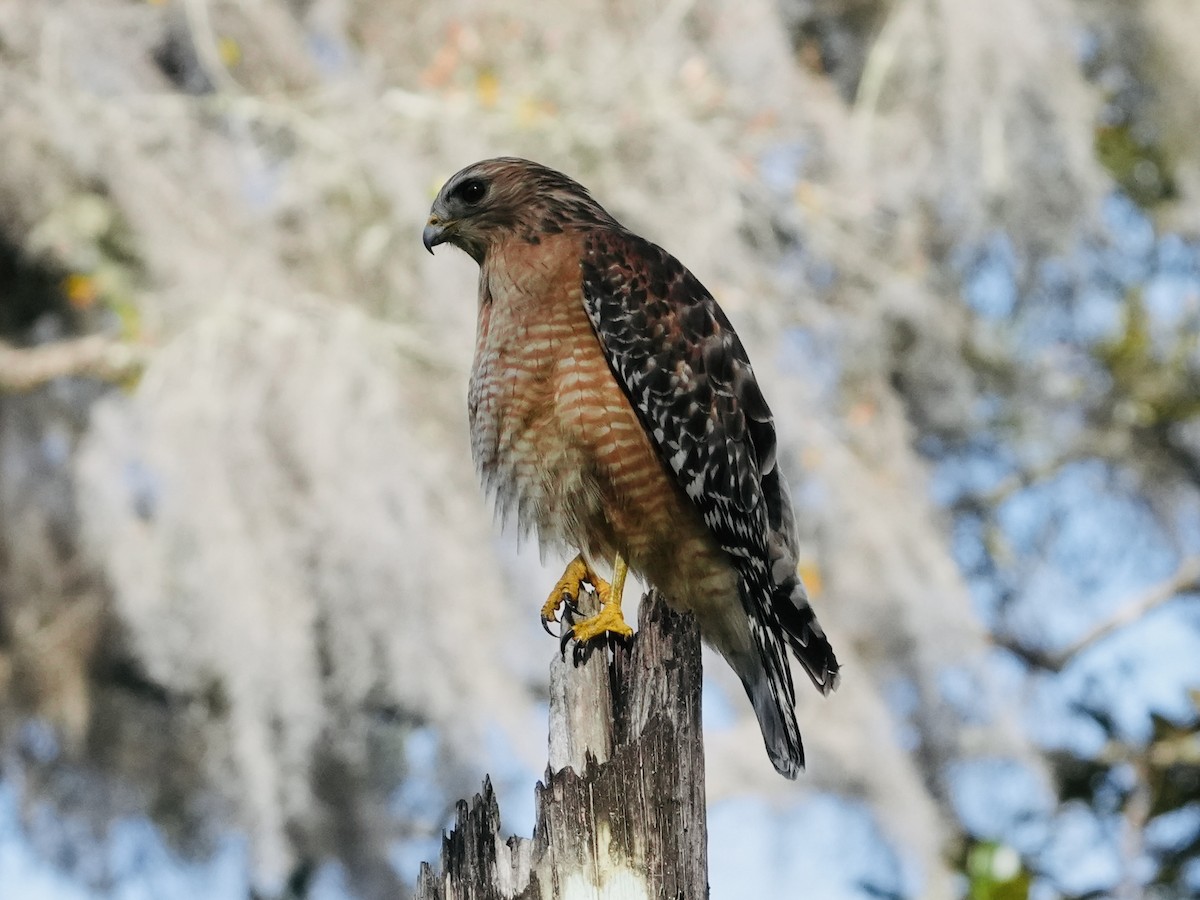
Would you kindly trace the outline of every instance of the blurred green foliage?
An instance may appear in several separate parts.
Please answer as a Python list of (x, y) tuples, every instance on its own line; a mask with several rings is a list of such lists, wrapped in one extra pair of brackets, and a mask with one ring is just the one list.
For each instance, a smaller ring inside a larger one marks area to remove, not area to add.
[(1131, 424), (1153, 427), (1187, 420), (1200, 414), (1200, 374), (1193, 363), (1200, 339), (1195, 331), (1183, 330), (1169, 335), (1165, 340), (1152, 334), (1145, 304), (1140, 290), (1132, 290), (1126, 297), (1122, 333), (1114, 339), (1101, 343), (1095, 351), (1096, 358), (1104, 367), (1112, 380), (1113, 403)]
[(968, 881), (968, 897), (972, 900), (1028, 900), (1032, 879), (1031, 873), (1025, 868), (1017, 851), (1005, 844), (993, 842), (979, 842), (969, 846), (966, 853), (963, 868)]
[(1140, 206), (1149, 207), (1175, 198), (1178, 192), (1166, 153), (1160, 145), (1139, 139), (1130, 124), (1123, 124), (1097, 126), (1094, 135), (1094, 148), (1097, 159), (1112, 176), (1121, 189)]

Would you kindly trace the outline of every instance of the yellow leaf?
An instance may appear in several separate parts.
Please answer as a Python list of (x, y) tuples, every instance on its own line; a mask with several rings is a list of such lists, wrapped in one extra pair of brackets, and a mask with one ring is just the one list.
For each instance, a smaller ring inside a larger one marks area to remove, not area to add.
[(68, 301), (72, 308), (79, 310), (85, 310), (94, 305), (99, 296), (96, 281), (91, 275), (76, 272), (68, 275), (64, 281), (63, 288)]
[(519, 126), (526, 128), (534, 126), (540, 120), (552, 113), (552, 108), (547, 104), (542, 102), (531, 96), (525, 96), (519, 100), (517, 108), (517, 121)]
[(227, 67), (233, 67), (240, 63), (242, 59), (242, 53), (240, 45), (235, 39), (228, 37), (220, 37), (217, 42), (217, 48), (219, 57), (223, 65)]
[(820, 568), (816, 562), (810, 560), (801, 562), (798, 567), (798, 573), (810, 597), (814, 598), (819, 596), (823, 591), (823, 581)]
[(479, 102), (486, 108), (494, 107), (499, 100), (500, 86), (499, 80), (492, 71), (483, 71), (476, 78), (476, 92)]

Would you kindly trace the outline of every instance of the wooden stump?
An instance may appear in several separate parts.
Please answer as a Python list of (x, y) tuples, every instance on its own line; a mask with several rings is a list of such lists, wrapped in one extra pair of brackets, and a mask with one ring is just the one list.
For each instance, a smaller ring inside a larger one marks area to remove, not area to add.
[(674, 613), (653, 590), (642, 600), (637, 634), (629, 647), (618, 648), (611, 658), (599, 651), (579, 667), (556, 657), (551, 669), (550, 748), (546, 779), (535, 788), (537, 816), (533, 839), (499, 837), (500, 811), (489, 779), (470, 803), (459, 801), (454, 829), (443, 840), (440, 875), (423, 863), (416, 892), (416, 900), (700, 900), (708, 896), (703, 748), (701, 726), (701, 669), (699, 632), (692, 616)]

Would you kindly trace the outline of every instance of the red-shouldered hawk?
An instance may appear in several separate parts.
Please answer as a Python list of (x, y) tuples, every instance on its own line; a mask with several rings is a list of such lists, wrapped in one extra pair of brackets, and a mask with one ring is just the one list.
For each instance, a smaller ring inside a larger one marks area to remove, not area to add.
[[(779, 772), (794, 779), (804, 762), (787, 651), (790, 647), (821, 693), (828, 694), (838, 682), (838, 663), (797, 574), (797, 537), (788, 489), (775, 461), (776, 430), (742, 344), (717, 302), (696, 278), (665, 250), (625, 229), (577, 183), (561, 173), (524, 159), (498, 158), (472, 164), (449, 179), (435, 199), (422, 237), (427, 250), (446, 241), (466, 251), (480, 266), (478, 331), (469, 398), (472, 453), (502, 516), (514, 511), (522, 529), (536, 528), (541, 545), (578, 553), (542, 608), (543, 623), (554, 620), (560, 604), (576, 599), (584, 580), (598, 588), (602, 611), (564, 633), (580, 642), (632, 634), (619, 608), (627, 567), (658, 589), (673, 606), (695, 613), (703, 636), (738, 672), (758, 716), (769, 756)], [(596, 574), (596, 565), (613, 563), (611, 587)]]

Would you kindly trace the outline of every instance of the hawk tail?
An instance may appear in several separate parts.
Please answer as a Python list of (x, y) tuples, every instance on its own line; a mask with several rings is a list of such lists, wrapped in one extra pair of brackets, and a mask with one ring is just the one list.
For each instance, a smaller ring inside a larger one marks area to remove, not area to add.
[(786, 685), (756, 660), (753, 666), (734, 666), (742, 681), (758, 720), (768, 756), (778, 772), (789, 779), (795, 779), (805, 764), (804, 751), (793, 704), (785, 697), (792, 689), (789, 674)]
[(840, 667), (833, 650), (809, 602), (806, 590), (798, 576), (792, 575), (774, 588), (771, 597), (771, 606), (788, 645), (803, 667), (817, 689), (826, 696), (838, 687)]
[(788, 658), (788, 649), (795, 655), (818, 690), (827, 695), (838, 686), (839, 665), (832, 649), (808, 602), (807, 595), (799, 579), (794, 576), (771, 588), (769, 609), (763, 610), (764, 615), (751, 617), (752, 633), (757, 652), (752, 659), (730, 660), (742, 681), (758, 719), (768, 755), (778, 772), (793, 780), (804, 767), (804, 751), (795, 713), (795, 691)]

